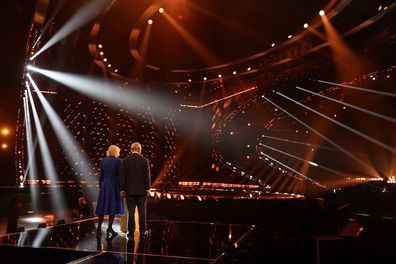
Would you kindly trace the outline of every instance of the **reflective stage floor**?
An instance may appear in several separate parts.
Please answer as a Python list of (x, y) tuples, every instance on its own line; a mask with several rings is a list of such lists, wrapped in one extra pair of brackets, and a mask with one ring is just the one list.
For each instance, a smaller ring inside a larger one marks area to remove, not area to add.
[[(43, 261), (48, 250), (62, 251), (58, 258), (55, 254), (56, 263), (185, 263), (219, 263), (227, 250), (234, 249), (252, 232), (255, 226), (247, 225), (219, 224), (195, 222), (169, 221), (149, 221), (150, 235), (146, 238), (140, 238), (139, 231), (135, 233), (134, 239), (128, 239), (126, 235), (119, 231), (119, 224), (115, 223), (114, 228), (120, 234), (109, 240), (106, 237), (107, 223), (103, 224), (101, 237), (96, 236), (96, 218), (54, 226), (46, 228), (38, 228), (15, 234), (1, 236), (1, 246), (14, 251), (20, 249), (42, 251)], [(23, 256), (19, 255), (17, 260), (22, 260)]]

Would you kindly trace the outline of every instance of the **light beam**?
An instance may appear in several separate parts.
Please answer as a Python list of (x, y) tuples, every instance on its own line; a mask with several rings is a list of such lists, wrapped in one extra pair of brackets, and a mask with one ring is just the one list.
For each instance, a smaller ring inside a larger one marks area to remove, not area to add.
[[(30, 102), (37, 134), (39, 146), (41, 153), (43, 162), (43, 166), (45, 174), (47, 179), (51, 180), (51, 184), (55, 183), (57, 179), (53, 160), (51, 156), (47, 141), (44, 134), (42, 126), (40, 122), (31, 92), (29, 86), (27, 86), (28, 95)], [(51, 202), (55, 211), (56, 215), (59, 219), (64, 218), (66, 210), (65, 200), (59, 189), (48, 190), (51, 197)]]

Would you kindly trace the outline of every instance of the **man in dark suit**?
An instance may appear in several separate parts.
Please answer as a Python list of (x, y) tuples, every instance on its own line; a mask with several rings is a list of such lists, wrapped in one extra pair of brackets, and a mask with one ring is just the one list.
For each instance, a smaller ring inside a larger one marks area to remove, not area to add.
[(147, 198), (151, 183), (150, 168), (148, 159), (141, 155), (142, 148), (140, 143), (136, 142), (131, 145), (131, 155), (122, 160), (120, 170), (120, 184), (121, 196), (126, 198), (128, 210), (128, 238), (133, 239), (134, 237), (135, 225), (134, 214), (136, 206), (137, 206), (139, 217), (139, 225), (140, 235), (146, 238), (148, 234), (146, 218)]

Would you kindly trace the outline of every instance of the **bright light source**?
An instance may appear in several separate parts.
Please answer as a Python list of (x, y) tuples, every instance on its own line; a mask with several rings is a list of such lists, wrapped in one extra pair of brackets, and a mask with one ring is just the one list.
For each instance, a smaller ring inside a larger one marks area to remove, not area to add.
[(308, 23), (305, 23), (303, 26), (305, 29), (309, 27)]
[(103, 61), (106, 62), (107, 62), (107, 58), (103, 58)]
[(203, 81), (204, 79), (206, 82), (207, 78), (208, 77), (203, 77)]
[(218, 78), (222, 78), (222, 75), (220, 74), (219, 73)]
[(162, 8), (159, 8), (159, 13), (162, 13), (160, 14), (164, 13), (164, 8), (160, 7)]
[(275, 45), (275, 43), (273, 43), (272, 42), (271, 47), (274, 47)]
[(47, 221), (42, 217), (27, 217), (23, 219), (21, 220), (23, 220), (30, 223), (41, 223)]
[(324, 16), (325, 15), (325, 11), (324, 10), (320, 10), (319, 13), (320, 16)]
[(148, 25), (149, 23), (150, 25), (153, 24), (153, 20), (149, 19), (148, 21)]
[(98, 44), (98, 48), (102, 49), (101, 48), (103, 47), (102, 44)]
[(107, 67), (109, 68), (113, 65), (110, 64), (108, 64)]
[(249, 67), (248, 66), (247, 71), (250, 71), (251, 69), (251, 67)]
[(4, 142), (1, 146), (2, 149), (7, 149), (8, 147), (9, 146), (5, 143)]
[(192, 82), (192, 80), (190, 79), (188, 79), (188, 82)]
[(292, 39), (292, 35), (288, 35), (289, 40), (291, 37)]
[(5, 136), (9, 135), (10, 132), (8, 128), (4, 128), (5, 129), (2, 129), (1, 133), (3, 133), (1, 134)]
[(102, 57), (104, 54), (104, 52), (102, 51), (99, 53)]
[(33, 66), (29, 65), (27, 65), (26, 68), (28, 70), (32, 70), (33, 68)]
[(233, 75), (236, 75), (237, 72), (235, 71), (233, 71)]

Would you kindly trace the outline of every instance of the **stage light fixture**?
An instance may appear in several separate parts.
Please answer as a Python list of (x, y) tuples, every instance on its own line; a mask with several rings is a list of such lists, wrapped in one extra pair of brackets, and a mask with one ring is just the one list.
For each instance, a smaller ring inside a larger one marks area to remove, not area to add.
[(306, 23), (302, 26), (306, 29), (309, 27), (308, 23)]
[(149, 25), (153, 24), (153, 20), (149, 19), (148, 22)]
[(2, 134), (2, 135), (6, 136), (9, 135), (10, 132), (8, 128), (3, 128), (1, 132)]
[(101, 49), (103, 47), (102, 44), (98, 44), (98, 48)]
[(319, 13), (320, 16), (324, 16), (325, 15), (325, 11), (324, 10), (320, 10)]
[(164, 13), (164, 8), (160, 7), (162, 8), (159, 8), (159, 13), (162, 13), (160, 14)]

